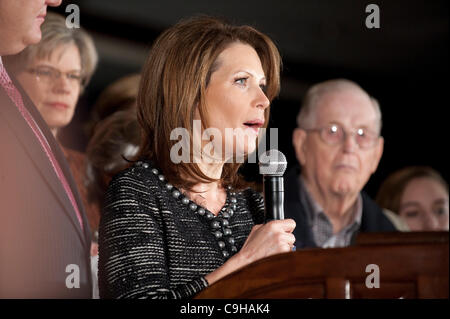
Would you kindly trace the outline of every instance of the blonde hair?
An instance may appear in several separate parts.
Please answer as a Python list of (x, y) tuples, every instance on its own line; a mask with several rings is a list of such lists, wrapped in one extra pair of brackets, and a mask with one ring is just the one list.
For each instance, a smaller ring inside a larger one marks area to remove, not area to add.
[[(215, 18), (209, 17), (198, 17), (180, 22), (162, 33), (153, 45), (143, 69), (137, 102), (138, 106), (138, 119), (143, 131), (139, 158), (148, 158), (154, 161), (162, 170), (166, 176), (174, 185), (188, 189), (200, 182), (211, 182), (216, 181), (203, 174), (196, 163), (187, 163), (173, 164), (170, 158), (170, 148), (178, 141), (170, 141), (170, 135), (173, 129), (183, 127), (188, 131), (192, 142), (194, 113), (197, 105), (203, 126), (207, 127), (206, 119), (207, 109), (205, 103), (206, 90), (211, 74), (219, 67), (217, 59), (220, 53), (233, 43), (240, 42), (249, 45), (254, 48), (260, 59), (267, 81), (267, 98), (271, 101), (278, 95), (280, 87), (280, 77), (281, 60), (278, 50), (269, 37), (249, 26), (233, 26)], [(239, 188), (243, 181), (237, 174), (240, 163), (226, 163), (223, 168), (221, 180), (223, 185), (230, 185)], [(269, 116), (269, 108), (265, 109), (266, 124)], [(180, 176), (189, 176), (193, 181), (187, 181)]]
[(90, 80), (95, 70), (98, 60), (97, 52), (92, 38), (81, 28), (67, 28), (64, 16), (52, 12), (48, 12), (44, 22), (41, 27), (42, 37), (41, 41), (37, 44), (28, 46), (18, 54), (5, 57), (5, 62), (14, 74), (23, 70), (33, 59), (49, 58), (57, 47), (71, 44), (75, 44), (79, 51), (81, 60), (81, 66), (82, 88), (86, 87)]

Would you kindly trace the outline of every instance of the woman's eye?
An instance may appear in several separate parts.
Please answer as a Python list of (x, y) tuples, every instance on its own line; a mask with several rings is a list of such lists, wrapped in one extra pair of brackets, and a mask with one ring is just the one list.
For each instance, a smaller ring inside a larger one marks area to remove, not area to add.
[(406, 211), (404, 214), (405, 217), (408, 218), (413, 218), (418, 216), (419, 214), (419, 212), (417, 211)]
[(70, 79), (76, 80), (80, 80), (81, 78), (81, 76), (77, 74), (67, 74), (67, 77)]
[(235, 83), (236, 83), (240, 85), (245, 85), (248, 78), (240, 78), (236, 80), (235, 79)]
[(442, 215), (448, 214), (448, 209), (445, 207), (440, 207), (435, 210), (435, 214), (439, 216), (444, 216)]
[(261, 84), (260, 87), (263, 92), (266, 93), (267, 89), (267, 85), (263, 84)]
[(39, 76), (50, 76), (52, 72), (48, 70), (37, 70), (36, 73)]

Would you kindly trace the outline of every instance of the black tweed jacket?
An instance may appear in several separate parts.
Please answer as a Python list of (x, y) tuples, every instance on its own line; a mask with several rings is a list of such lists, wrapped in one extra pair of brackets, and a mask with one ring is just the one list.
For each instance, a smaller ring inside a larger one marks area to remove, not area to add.
[[(235, 194), (228, 192), (227, 203), (217, 217), (212, 217), (208, 209), (199, 213), (200, 207), (184, 198), (182, 194), (176, 198), (176, 188), (169, 185), (152, 166), (150, 162), (138, 162), (131, 167), (123, 171), (114, 177), (109, 186), (99, 229), (99, 290), (101, 298), (190, 298), (208, 286), (204, 276), (218, 268), (230, 257), (242, 247), (253, 226), (264, 222), (264, 205), (262, 195), (249, 188)], [(225, 213), (229, 207), (234, 208), (229, 219)], [(235, 208), (230, 201), (230, 197), (236, 198)]]

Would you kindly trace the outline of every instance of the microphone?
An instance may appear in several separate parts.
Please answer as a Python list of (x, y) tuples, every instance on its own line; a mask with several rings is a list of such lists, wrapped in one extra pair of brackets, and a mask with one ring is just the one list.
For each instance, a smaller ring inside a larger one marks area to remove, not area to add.
[(259, 158), (259, 173), (263, 175), (264, 204), (265, 206), (265, 222), (273, 220), (280, 220), (284, 219), (284, 190), (283, 175), (287, 167), (287, 163), (285, 155), (276, 149), (265, 151)]

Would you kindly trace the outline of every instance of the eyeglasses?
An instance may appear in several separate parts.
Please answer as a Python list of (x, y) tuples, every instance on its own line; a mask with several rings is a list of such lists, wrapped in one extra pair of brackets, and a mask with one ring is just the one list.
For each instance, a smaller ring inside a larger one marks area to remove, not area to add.
[(347, 132), (342, 126), (338, 124), (333, 123), (326, 126), (320, 128), (310, 129), (303, 129), (306, 131), (318, 132), (320, 137), (322, 141), (329, 145), (339, 145), (344, 143), (347, 138), (348, 133), (354, 137), (356, 142), (361, 149), (366, 149), (374, 147), (379, 137), (379, 135), (372, 131), (366, 128), (358, 128), (351, 132)]
[(69, 84), (73, 86), (78, 86), (82, 85), (82, 78), (80, 74), (76, 71), (62, 72), (52, 67), (48, 66), (38, 66), (40, 67), (31, 68), (26, 71), (35, 75), (38, 80), (44, 83), (49, 84), (53, 84), (63, 75), (65, 76)]

